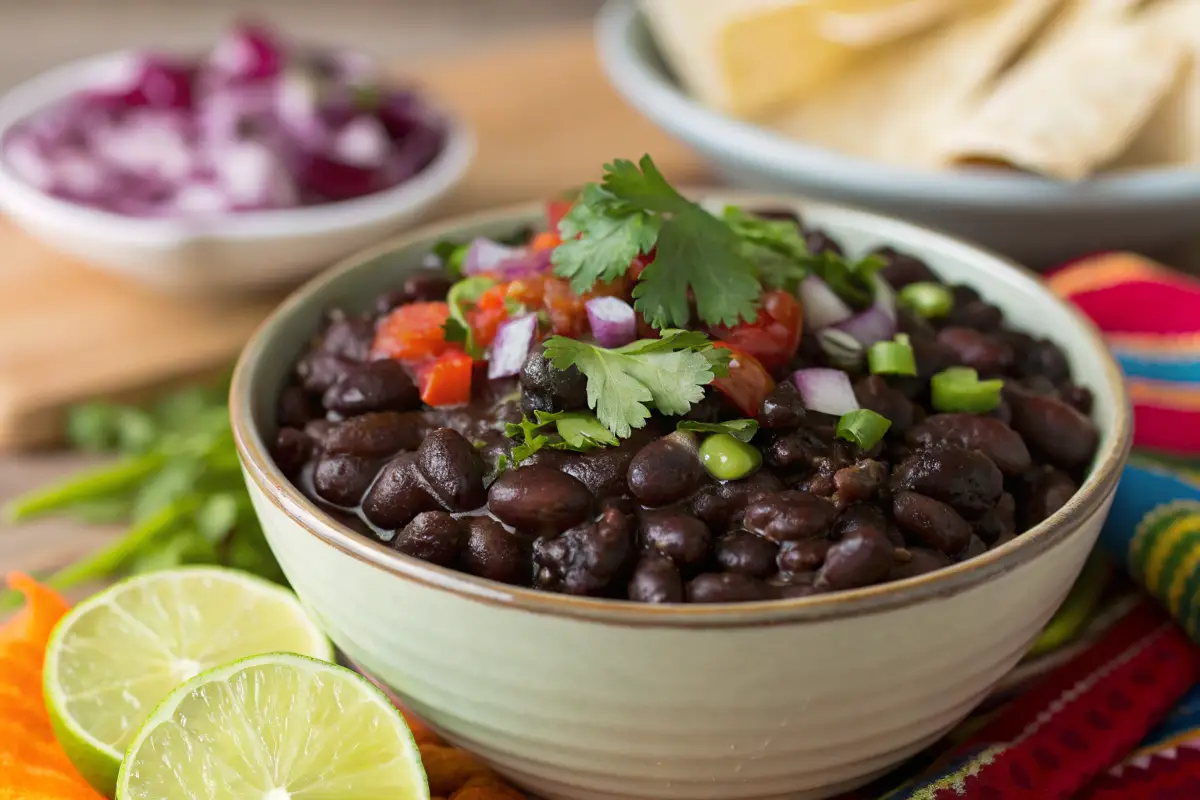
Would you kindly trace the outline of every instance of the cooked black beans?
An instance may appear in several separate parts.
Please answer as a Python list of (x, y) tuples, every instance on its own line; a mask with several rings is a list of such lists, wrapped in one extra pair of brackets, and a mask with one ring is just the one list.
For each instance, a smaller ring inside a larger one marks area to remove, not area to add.
[(522, 531), (544, 534), (560, 533), (585, 521), (591, 514), (593, 497), (584, 484), (567, 474), (547, 466), (536, 465), (508, 471), (493, 483), (489, 490), (487, 504), (489, 511), (502, 521)]
[[(949, 313), (929, 319), (899, 308), (897, 326), (912, 342), (917, 376), (872, 375), (863, 367), (848, 370), (859, 407), (885, 416), (892, 424), (883, 440), (867, 449), (837, 436), (838, 418), (807, 408), (789, 376), (796, 369), (833, 366), (818, 335), (804, 334), (795, 353), (771, 368), (775, 384), (758, 405), (753, 446), (762, 451), (763, 466), (747, 478), (727, 482), (710, 477), (698, 454), (705, 432), (677, 431), (679, 420), (712, 424), (749, 416), (715, 383), (679, 418), (655, 413), (617, 446), (576, 451), (545, 447), (517, 462), (505, 426), (528, 414), (588, 411), (587, 381), (577, 368), (558, 370), (547, 361), (541, 343), (532, 348), (518, 375), (490, 381), (477, 363), (469, 403), (435, 409), (422, 404), (416, 381), (422, 365), (372, 357), (377, 322), (403, 303), (444, 300), (453, 280), (439, 268), (413, 273), (376, 300), (368, 314), (332, 312), (300, 358), (279, 397), (271, 451), (281, 470), (314, 501), (364, 535), (376, 537), (399, 553), (493, 581), (572, 595), (653, 603), (712, 603), (798, 598), (924, 575), (1003, 545), (1069, 503), (1099, 445), (1091, 390), (1073, 382), (1067, 355), (1055, 343), (1011, 329), (1002, 310), (969, 286), (945, 284), (921, 259), (883, 247), (881, 275), (897, 290), (916, 282), (940, 282), (955, 298)], [(938, 413), (931, 399), (930, 376), (959, 365), (1005, 382), (999, 405), (985, 413)], [(812, 252), (840, 253), (840, 244), (822, 230), (801, 228)], [(654, 336), (642, 317), (638, 335)]]

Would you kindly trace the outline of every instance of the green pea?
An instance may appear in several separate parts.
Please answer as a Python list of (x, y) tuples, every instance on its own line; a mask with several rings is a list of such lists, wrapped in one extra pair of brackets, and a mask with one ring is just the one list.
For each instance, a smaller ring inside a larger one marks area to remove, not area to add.
[(743, 442), (728, 434), (721, 433), (708, 436), (702, 443), (699, 450), (702, 462), (709, 473), (719, 480), (735, 480), (747, 477), (759, 469), (763, 460), (760, 451), (751, 445)]

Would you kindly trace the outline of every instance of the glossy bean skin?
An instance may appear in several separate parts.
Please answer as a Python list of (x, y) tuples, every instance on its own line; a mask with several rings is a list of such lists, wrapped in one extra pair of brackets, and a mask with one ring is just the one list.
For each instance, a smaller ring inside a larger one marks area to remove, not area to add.
[(310, 396), (301, 386), (293, 385), (285, 388), (282, 392), (278, 406), (277, 421), (280, 427), (289, 427), (302, 429), (308, 421), (318, 416), (320, 412), (315, 406)]
[(362, 502), (362, 513), (369, 522), (384, 530), (394, 530), (405, 526), (419, 513), (438, 509), (438, 504), (431, 494), (417, 466), (415, 453), (404, 453), (389, 461), (380, 472), (378, 478)]
[(294, 428), (284, 427), (279, 430), (272, 448), (272, 456), (282, 472), (291, 479), (299, 475), (313, 450), (313, 443), (311, 438), (302, 431)]
[(629, 491), (626, 478), (632, 461), (637, 452), (654, 438), (654, 433), (643, 429), (634, 432), (630, 438), (621, 441), (620, 446), (603, 448), (584, 453), (561, 452), (562, 456), (557, 465), (559, 469), (583, 483), (598, 500), (623, 495)]
[(339, 357), (318, 351), (313, 351), (300, 360), (296, 367), (296, 373), (303, 391), (314, 394), (322, 394), (326, 392), (342, 378), (354, 369), (355, 364)]
[(709, 554), (712, 541), (711, 531), (700, 519), (677, 508), (644, 510), (639, 516), (639, 529), (642, 546), (669, 558), (682, 568), (702, 562)]
[(1020, 475), (1029, 469), (1032, 464), (1031, 456), (1021, 435), (999, 419), (967, 413), (950, 413), (929, 416), (909, 432), (907, 438), (912, 446), (928, 448), (942, 443), (982, 452), (1006, 475)]
[(325, 451), (329, 453), (354, 455), (367, 458), (376, 458), (392, 456), (401, 451), (417, 450), (427, 431), (423, 418), (418, 412), (403, 412), (386, 411), (362, 414), (333, 425), (325, 435), (323, 443)]
[(476, 509), (485, 504), (488, 495), (484, 485), (486, 468), (476, 448), (461, 435), (447, 428), (439, 428), (429, 433), (417, 449), (417, 464), (432, 495), (449, 511), (467, 511)]
[(1025, 508), (1027, 516), (1027, 524), (1031, 527), (1048, 518), (1064, 506), (1076, 492), (1078, 488), (1073, 478), (1063, 471), (1049, 467), (1043, 467), (1027, 478), (1029, 485), (1027, 502)]
[(746, 506), (769, 494), (784, 490), (783, 482), (772, 472), (761, 469), (753, 475), (743, 480), (718, 482), (704, 485), (689, 500), (690, 511), (715, 531), (725, 531), (740, 525)]
[(893, 497), (893, 515), (898, 526), (910, 537), (925, 545), (948, 555), (959, 553), (966, 547), (972, 535), (971, 526), (950, 506), (933, 498), (915, 492), (906, 491), (896, 493)]
[(503, 583), (515, 585), (530, 585), (532, 573), (528, 542), (520, 537), (507, 531), (500, 523), (490, 517), (472, 516), (461, 520), (468, 530), (460, 557), (460, 564), (467, 573)]
[(747, 506), (742, 520), (746, 529), (777, 543), (813, 538), (826, 533), (837, 516), (837, 509), (830, 503), (808, 492), (796, 491), (785, 491), (768, 495)]
[(375, 332), (373, 320), (364, 316), (347, 316), (340, 312), (331, 313), (329, 324), (318, 340), (317, 351), (356, 363), (365, 362), (369, 359)]
[(1009, 398), (1013, 414), (1013, 426), (1031, 446), (1043, 453), (1054, 465), (1066, 468), (1079, 467), (1091, 460), (1098, 446), (1099, 437), (1095, 425), (1079, 411), (1056, 397), (1019, 393), (1013, 393)]
[(644, 505), (651, 507), (665, 506), (686, 499), (708, 479), (698, 455), (695, 437), (678, 434), (671, 434), (648, 444), (635, 454), (630, 463), (627, 478), (629, 490)]
[(595, 595), (606, 589), (621, 570), (632, 550), (633, 521), (630, 517), (611, 507), (602, 512), (599, 521), (575, 527), (554, 538), (543, 538), (536, 541), (533, 547), (533, 558), (537, 571), (535, 585), (574, 595)]
[(627, 593), (630, 600), (651, 603), (681, 603), (684, 598), (683, 582), (678, 569), (670, 559), (653, 553), (645, 553), (641, 557), (634, 570), (628, 585)]
[(432, 511), (419, 514), (396, 534), (391, 544), (392, 548), (407, 555), (441, 566), (450, 566), (455, 563), (466, 536), (465, 526), (447, 513), (439, 511)]
[(385, 359), (354, 366), (340, 377), (325, 393), (322, 401), (325, 409), (344, 415), (354, 415), (377, 411), (401, 411), (417, 409), (421, 404), (417, 388), (403, 367), (397, 362)]
[(904, 461), (894, 471), (891, 482), (893, 491), (913, 491), (944, 502), (969, 519), (976, 518), (995, 505), (1003, 490), (1003, 476), (998, 467), (986, 456), (976, 451), (949, 445), (919, 451)]
[(828, 539), (810, 539), (786, 542), (778, 548), (777, 570), (786, 573), (799, 573), (816, 571), (824, 564), (827, 555), (834, 542)]
[(892, 423), (888, 435), (903, 435), (912, 427), (917, 417), (918, 409), (904, 393), (892, 387), (883, 376), (872, 375), (861, 379), (854, 384), (855, 395), (860, 407), (873, 411), (887, 418)]
[(828, 549), (823, 563), (817, 575), (813, 586), (836, 591), (871, 585), (880, 581), (889, 573), (894, 561), (894, 547), (882, 534), (861, 530), (857, 530), (846, 534)]
[(791, 381), (782, 381), (763, 400), (758, 417), (759, 424), (765, 429), (789, 429), (799, 427), (807, 418), (807, 411), (797, 389)]
[(973, 526), (974, 532), (983, 542), (989, 545), (995, 545), (998, 541), (1010, 539), (1016, 532), (1016, 504), (1014, 496), (1010, 493), (1004, 492), (995, 506), (976, 521)]
[(1011, 346), (1000, 337), (987, 334), (972, 328), (949, 326), (938, 331), (937, 342), (953, 353), (955, 362), (963, 366), (975, 369), (983, 376), (1004, 374), (1012, 366), (1015, 356)]
[(898, 290), (912, 283), (925, 282), (937, 282), (938, 278), (925, 262), (913, 256), (898, 251), (890, 247), (885, 247), (878, 250), (873, 254), (883, 261), (884, 265), (879, 274), (892, 288)]
[(507, 471), (491, 485), (488, 494), (488, 509), (500, 520), (520, 530), (544, 535), (560, 533), (584, 522), (591, 514), (593, 498), (585, 485), (569, 475), (547, 466), (535, 465)]
[(317, 463), (313, 476), (314, 489), (322, 499), (337, 506), (346, 507), (353, 507), (358, 504), (374, 480), (378, 469), (378, 462), (353, 456), (343, 455), (323, 456)]
[(909, 559), (902, 562), (894, 562), (887, 575), (887, 580), (891, 581), (914, 577), (936, 571), (948, 566), (952, 563), (950, 558), (937, 550), (915, 547), (907, 548), (909, 555)]
[(726, 572), (734, 572), (757, 578), (767, 577), (776, 571), (776, 558), (781, 548), (768, 540), (744, 531), (733, 531), (718, 539), (714, 547), (714, 553), (717, 564)]
[(531, 350), (521, 370), (519, 378), (521, 389), (522, 410), (531, 417), (537, 409), (549, 413), (587, 408), (586, 379), (574, 366), (564, 371), (554, 368), (544, 356), (543, 347), (539, 344)]
[(874, 500), (888, 482), (888, 472), (886, 466), (878, 461), (871, 459), (861, 459), (853, 465), (837, 470), (833, 477), (834, 490), (832, 498), (837, 509), (845, 509), (855, 504)]
[(727, 572), (701, 574), (689, 582), (686, 587), (686, 598), (691, 603), (711, 603), (744, 602), (765, 599), (766, 595), (762, 586), (754, 579), (741, 574)]

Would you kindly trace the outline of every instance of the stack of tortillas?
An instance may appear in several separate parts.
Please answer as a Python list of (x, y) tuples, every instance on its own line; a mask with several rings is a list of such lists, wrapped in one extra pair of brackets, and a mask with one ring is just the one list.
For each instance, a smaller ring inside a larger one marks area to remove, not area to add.
[(885, 163), (923, 168), (950, 168), (981, 165), (1020, 170), (1066, 180), (1081, 180), (1099, 172), (1169, 164), (1200, 164), (1200, 0), (642, 0), (662, 50), (687, 88), (704, 102), (727, 113), (752, 118), (806, 142)]

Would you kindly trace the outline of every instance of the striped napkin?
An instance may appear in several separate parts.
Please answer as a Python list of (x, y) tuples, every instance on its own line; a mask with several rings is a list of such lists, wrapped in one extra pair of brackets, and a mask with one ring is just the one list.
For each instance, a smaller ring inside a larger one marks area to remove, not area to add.
[(1071, 263), (1046, 277), (1052, 289), (1076, 303), (1102, 329), (1126, 374), (1135, 413), (1135, 455), (1124, 473), (1099, 548), (1144, 590), (1136, 600), (1106, 607), (1101, 602), (1108, 573), (1097, 555), (1043, 639), (1044, 650), (1057, 650), (1100, 614), (1117, 618), (1091, 645), (1037, 679), (1005, 704), (971, 720), (945, 741), (930, 766), (896, 790), (872, 789), (853, 797), (893, 800), (1010, 799), (1159, 800), (1200, 798), (1200, 505), (1200, 282), (1137, 255), (1110, 252)]

